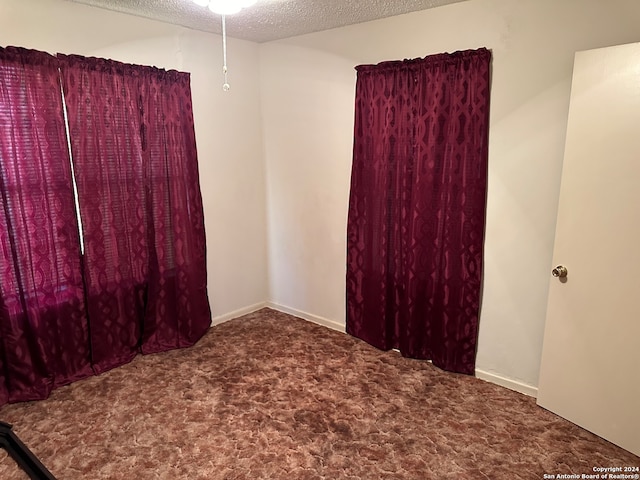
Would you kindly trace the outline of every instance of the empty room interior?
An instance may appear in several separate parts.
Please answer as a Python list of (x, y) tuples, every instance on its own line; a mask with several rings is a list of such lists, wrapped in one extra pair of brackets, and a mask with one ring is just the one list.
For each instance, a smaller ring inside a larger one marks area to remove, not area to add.
[[(189, 0), (1, 0), (0, 5), (0, 162), (2, 170), (2, 293), (0, 336), (0, 478), (117, 479), (450, 479), (640, 478), (639, 354), (631, 347), (640, 332), (635, 297), (640, 233), (633, 183), (640, 173), (637, 121), (640, 115), (640, 2), (633, 0), (467, 0), (413, 2), (264, 0), (223, 16)], [(41, 299), (44, 263), (74, 284)], [(133, 254), (113, 269), (118, 293), (110, 291), (109, 254), (126, 246)], [(55, 93), (49, 110), (22, 108), (42, 99), (29, 80)], [(93, 120), (130, 102), (132, 115)], [(42, 247), (38, 236), (50, 237), (37, 223), (51, 227), (52, 248)], [(38, 162), (52, 151), (44, 166), (25, 167), (31, 151)], [(138, 113), (146, 122), (120, 135)], [(71, 234), (53, 215), (80, 230)], [(165, 142), (187, 145), (169, 153)], [(59, 260), (62, 242), (71, 260)], [(47, 114), (63, 120), (29, 120)]]

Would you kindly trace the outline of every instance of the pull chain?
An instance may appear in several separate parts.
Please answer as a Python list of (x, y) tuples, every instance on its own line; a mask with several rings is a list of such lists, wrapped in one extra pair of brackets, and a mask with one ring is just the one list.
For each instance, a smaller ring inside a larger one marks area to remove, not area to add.
[(227, 66), (227, 52), (226, 29), (226, 19), (224, 14), (220, 17), (222, 17), (222, 29), (223, 51), (223, 71), (224, 79), (223, 88), (224, 92), (229, 91), (230, 87), (227, 76), (228, 69)]

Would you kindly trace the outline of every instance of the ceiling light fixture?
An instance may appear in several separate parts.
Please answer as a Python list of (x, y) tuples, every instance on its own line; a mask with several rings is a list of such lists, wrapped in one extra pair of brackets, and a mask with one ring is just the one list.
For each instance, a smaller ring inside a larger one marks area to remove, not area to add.
[(214, 13), (221, 15), (222, 23), (223, 57), (223, 73), (224, 77), (223, 90), (227, 92), (230, 88), (227, 77), (228, 70), (227, 65), (227, 53), (226, 30), (226, 16), (240, 12), (242, 8), (248, 7), (256, 3), (258, 0), (191, 0), (199, 6), (207, 7)]

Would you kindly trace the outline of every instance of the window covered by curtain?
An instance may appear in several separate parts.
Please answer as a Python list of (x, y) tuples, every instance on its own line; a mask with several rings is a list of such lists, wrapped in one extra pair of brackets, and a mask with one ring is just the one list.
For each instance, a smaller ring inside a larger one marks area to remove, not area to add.
[[(198, 171), (189, 74), (131, 65), (100, 59), (57, 55), (10, 47), (0, 50), (0, 403), (46, 398), (54, 387), (127, 363), (139, 352), (150, 353), (193, 345), (209, 328), (211, 315), (207, 295), (204, 221)], [(65, 125), (63, 95), (67, 106), (68, 130)], [(74, 176), (77, 187), (77, 205), (74, 199)], [(81, 238), (86, 250), (81, 252)], [(82, 221), (79, 232), (78, 213)]]
[(146, 80), (143, 84), (143, 110), (142, 114), (143, 160), (147, 169), (147, 218), (150, 250), (148, 306), (144, 323), (142, 351), (147, 353), (191, 345), (202, 336), (210, 324), (211, 315), (206, 288), (206, 251), (203, 208), (200, 189), (189, 74), (175, 71), (167, 71), (144, 67)]
[(409, 60), (357, 67), (355, 133), (348, 227), (347, 282), (347, 331), (381, 349), (398, 348), (404, 356), (432, 360), (439, 368), (474, 375), (482, 271), (488, 149), (488, 132), (491, 54), (486, 48)]
[(210, 311), (207, 298), (204, 223), (199, 185), (190, 91), (189, 74), (131, 65), (101, 59), (59, 55), (68, 114), (73, 163), (75, 168), (85, 247), (84, 266), (94, 366), (99, 372), (129, 361), (139, 350), (148, 353), (191, 345), (203, 335), (210, 323)]
[(38, 399), (46, 397), (53, 388), (91, 374), (87, 321), (80, 265), (81, 260), (68, 149), (64, 122), (58, 66), (55, 58), (41, 52), (9, 47), (0, 50), (0, 197), (0, 403)]

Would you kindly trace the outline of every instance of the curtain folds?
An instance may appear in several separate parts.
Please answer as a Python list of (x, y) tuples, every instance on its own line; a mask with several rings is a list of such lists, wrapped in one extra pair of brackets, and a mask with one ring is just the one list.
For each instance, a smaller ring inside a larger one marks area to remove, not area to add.
[(211, 316), (206, 287), (206, 251), (203, 210), (199, 179), (189, 75), (186, 73), (145, 68), (149, 75), (144, 85), (148, 90), (144, 95), (147, 100), (143, 114), (143, 159), (148, 168), (149, 186), (147, 201), (150, 228), (148, 232), (150, 249), (149, 306), (145, 319), (142, 347), (143, 354), (191, 345), (202, 336), (210, 324)]
[(68, 116), (73, 163), (75, 168), (85, 247), (84, 271), (86, 280), (94, 366), (99, 372), (129, 361), (139, 351), (149, 353), (192, 345), (206, 332), (211, 319), (206, 290), (205, 236), (188, 74), (94, 58), (59, 55)]
[(97, 373), (130, 361), (138, 353), (145, 303), (145, 280), (148, 276), (148, 250), (145, 217), (143, 166), (140, 141), (138, 78), (132, 68), (96, 59), (91, 61), (78, 57), (60, 56), (62, 75), (83, 234), (84, 252), (84, 271), (91, 331), (92, 360)]
[(91, 374), (88, 329), (81, 272), (81, 260), (69, 158), (57, 61), (46, 53), (12, 47), (0, 50), (0, 68), (3, 73), (0, 85), (0, 305), (0, 404), (44, 398), (55, 388)]
[(356, 104), (353, 163), (348, 223), (347, 280), (347, 332), (381, 349), (398, 348), (404, 356), (432, 360), (435, 365), (454, 372), (474, 374), (479, 312), (486, 198), (490, 77), (490, 53), (486, 48), (409, 60), (357, 67)]
[[(189, 74), (78, 56), (53, 55), (8, 46), (0, 49), (0, 348), (0, 404), (46, 398), (53, 388), (115, 367), (131, 360), (138, 353), (150, 353), (193, 345), (209, 328), (211, 317), (207, 294), (204, 219), (199, 181)], [(63, 94), (67, 109), (69, 140), (65, 128)], [(74, 197), (74, 176), (77, 187), (78, 213)]]

